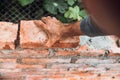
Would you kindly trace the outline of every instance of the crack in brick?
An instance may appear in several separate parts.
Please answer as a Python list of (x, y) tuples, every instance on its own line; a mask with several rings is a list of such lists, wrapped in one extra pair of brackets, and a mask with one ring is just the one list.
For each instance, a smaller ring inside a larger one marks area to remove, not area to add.
[(19, 22), (18, 27), (17, 36), (15, 42), (14, 41), (15, 47), (16, 48), (18, 48), (20, 45), (20, 24)]

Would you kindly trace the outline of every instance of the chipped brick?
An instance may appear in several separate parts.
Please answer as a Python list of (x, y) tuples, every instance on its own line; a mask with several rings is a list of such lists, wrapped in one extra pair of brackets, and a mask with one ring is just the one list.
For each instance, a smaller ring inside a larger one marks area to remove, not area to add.
[(19, 24), (16, 24), (8, 22), (0, 22), (0, 49), (15, 49), (15, 44), (14, 44), (17, 37), (18, 25)]

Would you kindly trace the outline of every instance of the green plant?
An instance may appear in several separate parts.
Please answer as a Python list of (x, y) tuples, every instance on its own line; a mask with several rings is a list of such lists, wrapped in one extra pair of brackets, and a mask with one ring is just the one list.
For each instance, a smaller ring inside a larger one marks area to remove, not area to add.
[(66, 13), (65, 11), (64, 17), (65, 15), (65, 18), (69, 18), (75, 20), (77, 19), (78, 20), (82, 19), (81, 18), (80, 14), (79, 16), (80, 10), (78, 6), (74, 6), (76, 7), (69, 7), (69, 9)]
[[(63, 22), (72, 22), (78, 20), (79, 20), (86, 17), (87, 15), (85, 10), (79, 6), (79, 3), (82, 1), (80, 0), (38, 0), (41, 1), (41, 5), (40, 3), (41, 6), (40, 10), (45, 14), (41, 16), (47, 16), (48, 15), (57, 17), (57, 18)], [(21, 5), (21, 6), (26, 7), (26, 6), (31, 4), (36, 0), (18, 0)]]
[(61, 14), (66, 12), (66, 11), (68, 7), (68, 6), (65, 2), (64, 0), (45, 0), (44, 3), (44, 5), (43, 5), (45, 9), (46, 10), (52, 14), (56, 14), (55, 15), (59, 13), (61, 13)]
[(68, 2), (67, 3), (71, 6), (74, 4), (76, 4), (74, 3), (78, 0), (64, 0)]
[(35, 1), (33, 0), (18, 0), (21, 5), (24, 6), (31, 4), (31, 3)]

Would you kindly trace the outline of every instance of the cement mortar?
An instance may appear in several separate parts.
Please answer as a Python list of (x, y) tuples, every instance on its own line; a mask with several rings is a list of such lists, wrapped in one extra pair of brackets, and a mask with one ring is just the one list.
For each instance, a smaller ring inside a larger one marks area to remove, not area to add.
[[(94, 49), (101, 50), (101, 49), (106, 50), (113, 50), (111, 51), (116, 52), (120, 53), (120, 48), (116, 48), (118, 47), (114, 44), (116, 44), (114, 40), (110, 39), (110, 36), (106, 36), (92, 37), (84, 36), (80, 36), (80, 44), (81, 46), (86, 45), (88, 45), (90, 49)], [(117, 50), (118, 51), (114, 51), (113, 48)]]

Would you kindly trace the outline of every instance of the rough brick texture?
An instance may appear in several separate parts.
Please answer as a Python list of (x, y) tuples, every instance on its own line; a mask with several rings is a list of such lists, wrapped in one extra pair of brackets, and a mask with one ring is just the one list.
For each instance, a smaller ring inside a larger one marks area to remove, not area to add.
[(115, 53), (110, 53), (108, 57), (104, 56), (104, 53), (93, 53), (95, 52), (89, 53), (82, 53), (76, 50), (68, 51), (57, 50), (55, 51), (53, 56), (50, 56), (51, 53), (46, 49), (47, 50), (43, 49), (41, 50), (39, 49), (18, 49), (14, 51), (1, 51), (0, 56), (0, 80), (119, 80), (120, 78), (120, 55), (117, 55), (117, 57), (114, 57)]
[(17, 37), (18, 25), (19, 24), (15, 24), (8, 22), (0, 22), (0, 49), (15, 49), (15, 44), (14, 44)]
[[(33, 20), (28, 21), (22, 20), (20, 24), (20, 44), (21, 48), (41, 48), (42, 47), (43, 49), (44, 45), (48, 39), (47, 34), (44, 32), (34, 24)], [(78, 46), (79, 42), (79, 37), (77, 36), (78, 37), (74, 37), (62, 39), (59, 41), (54, 45), (52, 46), (55, 47), (74, 47)]]
[[(81, 46), (77, 44), (79, 44), (79, 38), (80, 37), (76, 36), (70, 38), (66, 38), (62, 39), (55, 44), (52, 48), (54, 48), (55, 49), (50, 49), (42, 48), (45, 46), (43, 46), (47, 39), (47, 35), (43, 32), (35, 25), (34, 25), (33, 21), (21, 21), (20, 32), (20, 44), (21, 48), (18, 47), (14, 50), (6, 50), (9, 49), (14, 49), (15, 47), (15, 42), (17, 35), (18, 25), (16, 24), (4, 22), (0, 22), (0, 49), (6, 49), (4, 50), (0, 50), (0, 80), (120, 80), (120, 53), (111, 53), (114, 51), (106, 51), (103, 49), (99, 50), (93, 49), (89, 49), (89, 45), (85, 45)], [(116, 44), (114, 43), (112, 48), (116, 47)], [(28, 49), (20, 49), (22, 48), (30, 48)], [(77, 47), (75, 48), (71, 48), (72, 47)], [(68, 47), (70, 48), (66, 48), (67, 47)]]
[(72, 36), (74, 37), (70, 37), (62, 38), (57, 42), (53, 45), (53, 47), (58, 48), (74, 48), (78, 46), (80, 41), (78, 36)]

